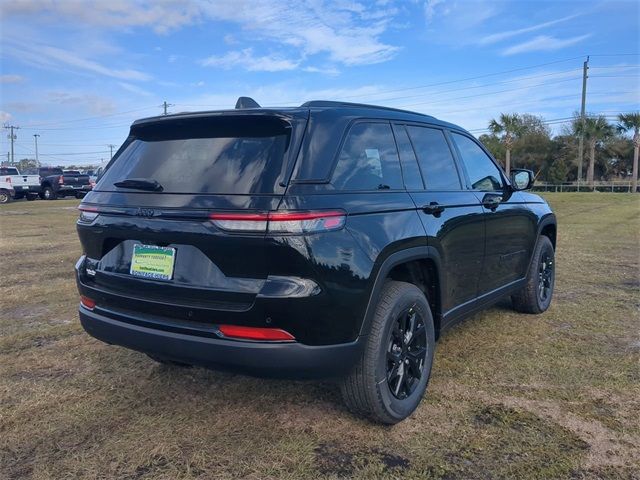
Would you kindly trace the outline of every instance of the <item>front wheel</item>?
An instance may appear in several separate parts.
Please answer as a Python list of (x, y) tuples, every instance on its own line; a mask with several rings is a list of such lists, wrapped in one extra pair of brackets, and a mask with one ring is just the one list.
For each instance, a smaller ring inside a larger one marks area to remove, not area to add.
[(0, 204), (5, 204), (11, 202), (12, 198), (10, 192), (7, 190), (3, 190), (5, 189), (1, 190), (0, 191)]
[(370, 333), (367, 337), (366, 344), (362, 356), (351, 372), (342, 380), (341, 390), (344, 401), (351, 411), (385, 424), (395, 424), (406, 418), (416, 409), (422, 398), (429, 380), (433, 359), (435, 344), (434, 326), (430, 307), (422, 291), (414, 285), (397, 281), (388, 281), (384, 286), (377, 304)]
[(512, 303), (515, 310), (523, 313), (538, 314), (544, 312), (549, 308), (552, 298), (555, 282), (555, 261), (554, 248), (550, 239), (545, 236), (541, 236), (538, 240), (527, 277), (527, 283), (521, 290), (512, 296)]

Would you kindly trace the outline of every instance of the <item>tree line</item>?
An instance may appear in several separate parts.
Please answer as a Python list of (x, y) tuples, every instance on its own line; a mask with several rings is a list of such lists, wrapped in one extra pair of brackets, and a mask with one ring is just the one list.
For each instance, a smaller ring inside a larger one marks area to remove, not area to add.
[(618, 115), (617, 122), (610, 123), (604, 115), (588, 115), (583, 119), (576, 114), (570, 124), (563, 127), (558, 135), (552, 135), (551, 130), (542, 117), (529, 114), (503, 114), (489, 122), (488, 129), (490, 133), (481, 135), (479, 139), (503, 166), (507, 172), (512, 168), (527, 168), (535, 171), (537, 179), (553, 183), (574, 182), (578, 180), (579, 139), (581, 134), (584, 140), (583, 160), (586, 173), (586, 183), (592, 187), (597, 180), (632, 180), (632, 191), (636, 191), (638, 176), (638, 155), (640, 147), (640, 112)]

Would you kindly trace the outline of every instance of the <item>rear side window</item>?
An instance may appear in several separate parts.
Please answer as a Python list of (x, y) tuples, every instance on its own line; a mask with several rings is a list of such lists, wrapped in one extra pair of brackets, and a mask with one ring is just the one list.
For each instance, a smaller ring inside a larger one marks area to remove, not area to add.
[(416, 156), (405, 129), (404, 125), (394, 125), (393, 129), (395, 134), (396, 141), (400, 158), (404, 183), (405, 187), (409, 190), (422, 190), (424, 186), (417, 162)]
[(399, 161), (391, 126), (387, 123), (357, 123), (352, 127), (347, 135), (332, 176), (331, 184), (338, 190), (369, 190), (402, 189), (402, 181)]
[(489, 156), (471, 139), (463, 135), (452, 132), (452, 136), (457, 147), (460, 153), (461, 158), (467, 172), (471, 185), (474, 190), (489, 191), (498, 191), (503, 189), (503, 186), (499, 169), (493, 162)]
[(459, 190), (461, 186), (459, 178), (453, 157), (443, 132), (438, 129), (414, 126), (408, 126), (407, 129), (415, 150), (423, 176), (425, 184), (427, 190)]
[(142, 126), (132, 129), (132, 135), (124, 149), (100, 179), (98, 190), (124, 190), (114, 186), (115, 182), (133, 178), (140, 178), (158, 181), (166, 193), (267, 194), (275, 192), (282, 174), (285, 154), (288, 148), (291, 130), (290, 125), (279, 119), (268, 117), (219, 117), (206, 119), (192, 119)]
[(0, 168), (0, 175), (19, 175), (19, 173), (17, 169), (15, 168), (11, 168), (4, 167)]

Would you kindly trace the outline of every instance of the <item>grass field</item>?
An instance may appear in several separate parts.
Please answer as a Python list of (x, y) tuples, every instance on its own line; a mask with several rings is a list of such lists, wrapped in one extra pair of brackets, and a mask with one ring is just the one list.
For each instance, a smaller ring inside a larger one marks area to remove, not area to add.
[(76, 311), (78, 300), (72, 270), (80, 251), (75, 231), (77, 200), (18, 202), (0, 207), (0, 478), (125, 478), (129, 479), (298, 478), (640, 478), (640, 194), (547, 194), (559, 218), (556, 295), (550, 310), (539, 317), (515, 314), (506, 302), (475, 316), (444, 335), (437, 347), (433, 376), (424, 401), (411, 418), (392, 428), (370, 424), (347, 413), (332, 382), (295, 382), (259, 379), (201, 369), (159, 366), (144, 355), (95, 341), (80, 329)]

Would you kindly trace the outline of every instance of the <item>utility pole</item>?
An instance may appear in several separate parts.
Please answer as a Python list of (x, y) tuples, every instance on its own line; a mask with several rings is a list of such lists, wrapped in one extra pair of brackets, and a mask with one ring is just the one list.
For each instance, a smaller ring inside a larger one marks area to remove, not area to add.
[(20, 128), (20, 127), (15, 126), (11, 125), (6, 125), (3, 127), (9, 130), (10, 130), (10, 134), (7, 136), (10, 140), (11, 144), (11, 164), (15, 166), (14, 151), (14, 142), (17, 138), (17, 137), (14, 133), (14, 129), (16, 130)]
[(113, 148), (116, 146), (112, 144), (108, 144), (110, 145), (106, 145), (110, 148), (110, 159), (114, 158), (113, 157)]
[(168, 107), (173, 106), (173, 104), (170, 104), (165, 101), (164, 101), (162, 105), (163, 109), (163, 115), (167, 115), (168, 113), (167, 111)]
[(40, 166), (39, 162), (38, 147), (38, 137), (41, 135), (37, 134), (34, 134), (35, 144), (36, 165), (38, 167)]
[(583, 64), (583, 77), (582, 88), (581, 111), (580, 117), (581, 125), (581, 130), (579, 138), (578, 167), (578, 191), (579, 191), (582, 178), (583, 157), (584, 137), (585, 118), (586, 96), (587, 81), (588, 75), (587, 76), (588, 69), (589, 55), (586, 60)]

